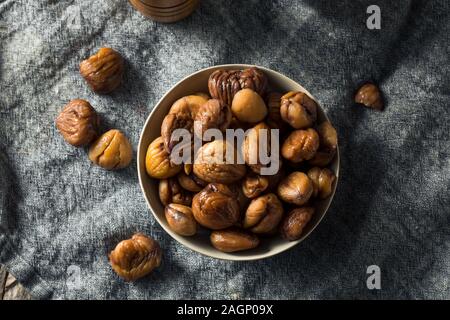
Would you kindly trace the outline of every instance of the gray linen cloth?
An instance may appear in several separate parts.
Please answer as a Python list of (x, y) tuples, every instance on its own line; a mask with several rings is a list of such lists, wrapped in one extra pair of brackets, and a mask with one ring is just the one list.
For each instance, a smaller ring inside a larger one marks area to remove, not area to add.
[[(0, 260), (36, 298), (117, 299), (242, 298), (307, 299), (330, 298), (450, 298), (449, 278), (450, 262), (449, 196), (450, 174), (450, 78), (449, 57), (450, 13), (448, 1), (334, 1), (316, 0), (294, 1), (227, 1), (205, 0), (192, 16), (175, 24), (162, 24), (146, 19), (124, 0), (90, 1), (2, 0), (0, 7)], [(248, 63), (272, 68), (300, 82), (320, 101), (338, 130), (342, 157), (341, 177), (335, 199), (325, 219), (307, 240), (289, 251), (269, 259), (252, 262), (227, 262), (205, 257), (182, 246), (165, 233), (152, 217), (139, 188), (135, 163), (123, 171), (109, 172), (90, 164), (85, 150), (75, 148), (65, 143), (55, 128), (54, 119), (63, 106), (73, 98), (88, 99), (101, 114), (104, 128), (123, 129), (136, 149), (141, 128), (155, 103), (177, 80), (201, 68), (224, 63)], [(151, 275), (134, 283), (126, 283), (113, 274), (106, 255), (118, 242), (136, 231), (152, 235), (161, 243), (164, 253), (163, 265)], [(127, 61), (124, 83), (116, 93), (102, 96), (92, 93), (78, 73), (78, 64), (102, 46), (109, 46), (121, 52)], [(361, 82), (368, 79), (377, 81), (387, 98), (386, 111), (377, 112), (353, 104), (353, 92)], [(381, 30), (370, 30), (366, 27), (367, 7), (375, 3), (381, 8)], [(369, 290), (366, 285), (368, 265), (378, 265), (381, 270), (381, 290)]]

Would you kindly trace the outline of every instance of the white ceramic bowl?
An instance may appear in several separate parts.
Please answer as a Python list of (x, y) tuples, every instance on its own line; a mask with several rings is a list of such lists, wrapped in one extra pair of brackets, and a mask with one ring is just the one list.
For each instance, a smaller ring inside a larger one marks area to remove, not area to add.
[[(209, 242), (209, 232), (203, 231), (192, 237), (184, 237), (177, 234), (170, 229), (165, 219), (164, 208), (159, 199), (158, 190), (158, 181), (146, 175), (145, 158), (148, 145), (156, 138), (160, 136), (160, 130), (163, 119), (168, 112), (172, 104), (178, 99), (184, 96), (198, 92), (208, 92), (207, 84), (209, 75), (217, 69), (245, 69), (253, 66), (241, 64), (231, 64), (211, 67), (198, 71), (186, 77), (173, 86), (159, 101), (154, 107), (147, 119), (142, 130), (138, 146), (137, 161), (138, 176), (141, 188), (149, 207), (155, 218), (166, 232), (180, 243), (193, 250), (210, 257), (228, 260), (255, 260), (269, 257), (290, 249), (308, 237), (325, 215), (332, 201), (339, 178), (339, 149), (330, 167), (337, 177), (333, 187), (333, 191), (330, 197), (318, 203), (315, 214), (306, 227), (301, 238), (296, 241), (288, 241), (278, 236), (261, 241), (261, 245), (255, 249), (234, 253), (226, 253), (216, 250)], [(282, 92), (293, 91), (301, 91), (306, 93), (319, 104), (318, 116), (319, 123), (325, 120), (329, 120), (319, 103), (311, 94), (298, 83), (275, 71), (263, 67), (255, 66), (266, 73), (272, 89)]]

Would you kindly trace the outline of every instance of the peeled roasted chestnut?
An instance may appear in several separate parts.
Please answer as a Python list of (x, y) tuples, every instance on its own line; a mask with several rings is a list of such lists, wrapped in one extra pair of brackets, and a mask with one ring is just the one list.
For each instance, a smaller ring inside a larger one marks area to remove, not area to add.
[(308, 202), (313, 193), (314, 189), (313, 184), (310, 178), (305, 174), (301, 172), (293, 172), (282, 180), (278, 186), (278, 194), (281, 199), (286, 202), (297, 205), (302, 205)]
[(237, 152), (235, 148), (225, 140), (215, 140), (205, 144), (197, 151), (193, 167), (194, 174), (204, 181), (228, 184), (235, 182), (243, 178), (246, 172), (245, 164), (237, 164)]
[(173, 148), (179, 143), (176, 136), (173, 135), (174, 131), (178, 129), (186, 129), (191, 135), (193, 132), (193, 126), (194, 122), (190, 115), (186, 113), (176, 113), (170, 114), (170, 113), (164, 117), (161, 127), (161, 136), (164, 142), (164, 147), (167, 153), (171, 153)]
[(316, 102), (305, 93), (299, 92), (290, 91), (284, 95), (281, 99), (280, 113), (283, 120), (291, 125), (294, 129), (304, 129), (312, 127), (317, 118), (317, 106)]
[(101, 93), (109, 93), (118, 87), (122, 80), (124, 69), (124, 61), (120, 54), (111, 48), (101, 48), (96, 54), (81, 62), (79, 68), (81, 74), (90, 86), (94, 92)]
[(315, 155), (319, 147), (319, 136), (315, 130), (311, 128), (305, 130), (296, 130), (291, 133), (286, 139), (283, 144), (281, 149), (281, 153), (284, 158), (294, 163), (298, 163), (307, 160), (312, 159)]
[(191, 236), (197, 233), (197, 223), (194, 218), (191, 208), (184, 205), (171, 203), (165, 207), (165, 216), (168, 224), (171, 229), (178, 234), (185, 236)]
[(243, 70), (227, 70), (221, 69), (217, 70), (210, 75), (208, 82), (208, 86), (211, 97), (220, 100), (227, 105), (231, 105), (234, 96), (239, 90), (247, 88), (251, 89), (261, 96), (264, 96), (267, 88), (268, 82), (267, 78), (264, 73), (256, 68), (251, 68)]
[(327, 168), (312, 167), (307, 174), (311, 180), (313, 184), (314, 191), (313, 192), (313, 196), (322, 199), (328, 198), (332, 192), (332, 187), (334, 182), (336, 178), (335, 174)]
[(198, 109), (194, 119), (195, 121), (195, 134), (200, 134), (202, 137), (206, 130), (213, 128), (218, 129), (223, 132), (228, 128), (231, 122), (232, 115), (231, 112), (230, 107), (219, 100), (215, 99), (210, 99)]
[(69, 102), (64, 108), (58, 116), (56, 120), (56, 125), (65, 140), (70, 144), (74, 146), (81, 146), (89, 144), (92, 140), (96, 138), (99, 125), (99, 118), (93, 108), (88, 101), (80, 99), (76, 99)]
[(186, 174), (184, 171), (177, 175), (178, 181), (182, 188), (192, 192), (198, 192), (202, 190), (207, 184), (208, 183), (204, 181), (196, 176), (191, 172), (190, 174)]
[(259, 245), (259, 240), (257, 236), (236, 228), (230, 228), (223, 230), (213, 231), (210, 236), (211, 243), (217, 250), (228, 253), (252, 249)]
[(234, 116), (238, 119), (243, 122), (252, 123), (256, 123), (263, 120), (266, 116), (268, 112), (267, 108), (264, 101), (260, 95), (251, 89), (246, 88), (236, 92), (232, 101), (231, 108)]
[(244, 194), (247, 198), (255, 198), (262, 194), (269, 186), (269, 180), (268, 176), (262, 176), (257, 174), (251, 173), (246, 176), (242, 182), (242, 190)]
[(299, 208), (296, 208), (290, 211), (283, 220), (280, 226), (281, 233), (284, 238), (290, 241), (294, 241), (300, 239), (303, 232), (304, 228), (310, 220), (314, 213), (315, 209), (312, 207), (303, 207)]
[(162, 203), (165, 206), (171, 203), (178, 204), (187, 205), (185, 206), (190, 206), (192, 202), (192, 195), (181, 187), (175, 177), (160, 180), (159, 185), (159, 196)]
[[(253, 172), (260, 174), (263, 167), (267, 167), (270, 165), (271, 145), (271, 136), (270, 127), (263, 122), (261, 122), (248, 131), (245, 137), (241, 147), (242, 151), (243, 159)], [(269, 163), (262, 163), (264, 162), (268, 162), (261, 158), (261, 155), (265, 155), (268, 159)], [(279, 159), (277, 156), (277, 162)]]
[(159, 179), (166, 179), (174, 176), (181, 171), (182, 166), (173, 164), (170, 160), (170, 155), (166, 151), (164, 147), (163, 137), (158, 137), (150, 144), (147, 150), (146, 157), (146, 170), (149, 176)]
[(236, 198), (236, 194), (226, 185), (215, 183), (210, 183), (200, 192), (194, 196), (192, 206), (194, 217), (198, 223), (205, 227), (215, 230), (224, 229), (233, 225), (240, 219), (240, 211), (239, 204)]
[(354, 98), (355, 102), (363, 105), (369, 108), (372, 108), (378, 110), (383, 110), (384, 106), (383, 98), (379, 89), (375, 84), (371, 83), (367, 83), (360, 87), (356, 94)]
[(121, 131), (114, 129), (108, 131), (98, 138), (91, 146), (89, 150), (89, 159), (94, 163), (99, 166), (109, 170), (121, 169), (127, 167), (131, 162), (133, 154), (132, 147), (129, 141)]
[(151, 238), (140, 233), (133, 235), (131, 239), (121, 241), (110, 254), (109, 257), (110, 263), (113, 269), (116, 273), (127, 281), (134, 281), (148, 274), (161, 264), (161, 260), (162, 252), (158, 242)]
[(332, 160), (336, 153), (338, 140), (337, 133), (335, 129), (330, 122), (326, 121), (317, 126), (317, 132), (319, 136), (320, 145), (318, 150), (313, 158), (308, 161), (310, 165), (323, 167), (328, 165)]
[(252, 200), (246, 211), (243, 223), (243, 227), (250, 230), (255, 233), (268, 233), (272, 231), (279, 223), (283, 215), (283, 207), (277, 196), (273, 193), (269, 193)]
[(197, 94), (195, 95), (191, 95), (185, 96), (175, 101), (169, 110), (169, 114), (185, 114), (189, 115), (193, 120), (199, 108), (209, 100), (208, 97), (203, 94)]

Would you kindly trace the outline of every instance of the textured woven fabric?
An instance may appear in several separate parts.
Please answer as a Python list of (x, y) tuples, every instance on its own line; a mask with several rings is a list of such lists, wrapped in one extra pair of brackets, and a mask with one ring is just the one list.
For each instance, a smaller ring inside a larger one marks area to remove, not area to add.
[[(200, 7), (191, 17), (176, 24), (159, 24), (145, 18), (123, 0), (106, 1), (0, 0), (0, 260), (36, 298), (162, 298), (166, 299), (185, 298), (291, 298), (302, 299), (337, 298), (450, 298), (449, 278), (450, 274), (449, 188), (450, 184), (450, 75), (449, 60), (450, 10), (448, 1), (329, 1), (322, 0), (288, 1), (225, 1), (203, 0)], [(73, 98), (87, 99), (101, 115), (104, 128), (117, 128), (124, 131), (136, 149), (141, 128), (153, 105), (177, 80), (201, 68), (224, 63), (248, 63), (272, 68), (298, 81), (320, 101), (338, 130), (341, 154), (341, 177), (334, 201), (326, 217), (308, 239), (289, 251), (269, 259), (252, 262), (226, 262), (202, 256), (182, 246), (165, 233), (153, 218), (140, 191), (135, 164), (122, 171), (108, 172), (90, 164), (85, 150), (75, 148), (65, 143), (55, 128), (54, 119), (63, 106)], [(134, 283), (125, 283), (113, 273), (108, 263), (107, 254), (118, 242), (136, 231), (152, 235), (160, 242), (164, 252), (163, 265), (151, 275)], [(78, 64), (102, 46), (111, 46), (127, 59), (124, 85), (113, 94), (101, 96), (92, 93), (78, 73)], [(353, 94), (360, 82), (369, 79), (378, 81), (388, 103), (383, 113), (353, 105)], [(381, 30), (368, 30), (366, 8), (373, 2), (381, 7)], [(366, 269), (370, 264), (381, 267), (381, 290), (368, 290)]]

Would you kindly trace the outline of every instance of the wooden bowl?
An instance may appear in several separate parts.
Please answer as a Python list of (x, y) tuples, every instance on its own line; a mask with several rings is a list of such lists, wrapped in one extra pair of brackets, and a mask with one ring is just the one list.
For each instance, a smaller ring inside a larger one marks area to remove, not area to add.
[[(330, 197), (319, 202), (316, 207), (316, 212), (304, 230), (302, 237), (296, 241), (288, 241), (278, 236), (272, 238), (262, 239), (260, 246), (251, 250), (233, 253), (226, 253), (216, 250), (210, 243), (208, 230), (203, 230), (193, 237), (182, 237), (171, 230), (166, 221), (164, 213), (164, 208), (160, 201), (158, 193), (158, 181), (148, 176), (146, 172), (145, 159), (148, 146), (155, 139), (160, 136), (160, 130), (162, 122), (173, 103), (181, 97), (198, 92), (208, 92), (207, 82), (210, 74), (218, 69), (245, 69), (253, 66), (242, 64), (232, 64), (211, 67), (198, 71), (186, 77), (173, 86), (157, 103), (152, 110), (145, 123), (140, 136), (137, 158), (137, 166), (139, 181), (144, 197), (154, 217), (166, 232), (176, 240), (187, 247), (204, 255), (219, 259), (232, 260), (256, 260), (270, 257), (290, 249), (307, 238), (320, 222), (325, 215), (333, 199), (339, 178), (340, 159), (339, 148), (333, 161), (329, 167), (336, 174), (336, 180), (333, 187), (333, 191)], [(318, 121), (330, 121), (321, 106), (308, 91), (295, 81), (275, 71), (263, 67), (255, 66), (266, 74), (272, 88), (281, 92), (294, 91), (303, 91), (318, 103)]]
[(155, 21), (166, 23), (170, 23), (178, 21), (183, 19), (189, 16), (197, 7), (199, 3), (199, 0), (189, 0), (183, 3), (178, 6), (167, 8), (159, 8), (150, 6), (142, 2), (142, 0), (129, 0), (133, 7), (139, 11), (144, 15), (150, 18)]

